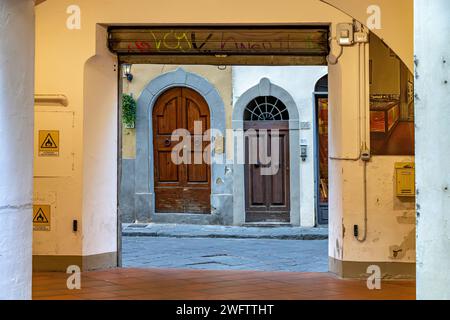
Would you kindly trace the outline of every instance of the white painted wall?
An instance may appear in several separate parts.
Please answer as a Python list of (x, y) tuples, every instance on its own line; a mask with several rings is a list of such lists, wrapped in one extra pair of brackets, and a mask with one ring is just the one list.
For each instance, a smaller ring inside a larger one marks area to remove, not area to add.
[[(345, 218), (343, 222), (345, 233), (343, 240), (343, 261), (365, 261), (411, 263), (415, 263), (415, 210), (414, 199), (400, 199), (395, 194), (395, 162), (414, 162), (414, 157), (406, 156), (377, 156), (372, 158), (367, 167), (367, 201), (368, 205), (367, 212), (368, 219), (367, 238), (366, 243), (359, 243), (353, 236), (353, 225), (359, 225), (361, 237), (364, 230), (363, 189), (363, 166), (361, 162), (357, 162), (356, 168), (353, 162), (341, 162), (335, 172), (339, 171), (346, 176), (342, 184)], [(330, 243), (330, 247), (336, 251), (336, 243)], [(393, 250), (402, 250), (396, 257)]]
[[(79, 219), (76, 208), (70, 206), (74, 201), (78, 185), (74, 184), (73, 176), (76, 171), (76, 164), (74, 160), (74, 147), (73, 143), (74, 133), (75, 114), (71, 109), (60, 106), (35, 106), (34, 151), (34, 195), (33, 200), (34, 204), (51, 205), (51, 224), (50, 231), (33, 231), (33, 255), (58, 255), (61, 248), (65, 248), (65, 255), (77, 255), (81, 247), (81, 234), (72, 231), (72, 220)], [(58, 157), (38, 157), (39, 143), (38, 138), (39, 130), (56, 130), (60, 131), (59, 142), (60, 153)], [(54, 239), (62, 239), (55, 242)]]
[(0, 143), (4, 148), (0, 153), (0, 222), (0, 288), (0, 299), (31, 299), (32, 243), (32, 228), (33, 148), (33, 129), (34, 119), (33, 108), (34, 76), (34, 0), (1, 0), (0, 5)]
[(450, 145), (448, 139), (448, 131), (450, 124), (449, 101), (450, 87), (450, 62), (448, 34), (450, 34), (450, 2), (446, 0), (436, 0), (430, 1), (416, 0), (415, 26), (416, 86), (415, 116), (416, 126), (416, 184), (418, 196), (417, 201), (417, 299), (450, 299), (450, 257), (449, 253), (450, 243), (450, 171), (448, 167), (450, 156)]
[(300, 160), (300, 195), (300, 216), (301, 226), (306, 227), (311, 227), (315, 225), (315, 202), (314, 167), (315, 163), (314, 156), (314, 101), (313, 94), (316, 82), (327, 73), (328, 68), (325, 66), (319, 66), (309, 67), (305, 66), (273, 67), (249, 66), (235, 66), (232, 73), (233, 77), (233, 106), (245, 91), (258, 84), (262, 78), (267, 77), (272, 83), (281, 87), (289, 92), (293, 98), (298, 108), (300, 117), (300, 122), (308, 122), (312, 125), (310, 130), (300, 130), (300, 141), (305, 140), (308, 146), (308, 159), (304, 162)]
[[(111, 54), (102, 44), (97, 50), (97, 54), (87, 61), (85, 65), (83, 125), (84, 129), (83, 144), (83, 180), (84, 184), (82, 201), (83, 215), (82, 219), (83, 247), (83, 256), (117, 252), (117, 172), (118, 157), (117, 153), (118, 137), (118, 113), (117, 102), (118, 98), (117, 57)], [(97, 37), (106, 39), (107, 35), (105, 27), (97, 26)], [(116, 88), (116, 91), (102, 92), (99, 86), (107, 85)]]

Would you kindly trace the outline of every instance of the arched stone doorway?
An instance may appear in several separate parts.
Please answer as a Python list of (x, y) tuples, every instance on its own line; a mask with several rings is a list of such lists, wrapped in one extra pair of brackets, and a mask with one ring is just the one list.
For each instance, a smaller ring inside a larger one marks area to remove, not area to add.
[[(266, 78), (262, 78), (259, 84), (249, 89), (239, 98), (234, 107), (232, 118), (233, 129), (236, 136), (234, 152), (234, 186), (233, 190), (234, 224), (244, 224), (246, 221), (246, 213), (249, 203), (246, 198), (249, 194), (245, 187), (246, 179), (246, 165), (244, 165), (242, 159), (244, 151), (245, 141), (245, 132), (248, 128), (249, 122), (245, 121), (248, 116), (249, 111), (247, 107), (251, 105), (252, 101), (261, 97), (271, 97), (270, 99), (278, 100), (286, 109), (281, 112), (287, 118), (279, 123), (285, 126), (283, 129), (288, 133), (285, 137), (288, 142), (288, 148), (286, 152), (289, 159), (285, 169), (289, 168), (288, 182), (289, 196), (283, 207), (283, 213), (287, 212), (287, 219), (274, 219), (280, 222), (288, 222), (293, 225), (300, 225), (300, 204), (299, 197), (300, 191), (299, 150), (299, 113), (296, 105), (290, 94), (282, 88), (272, 83)], [(271, 206), (267, 199), (266, 208)], [(274, 120), (279, 119), (275, 116)], [(248, 219), (249, 222), (254, 219)]]
[(260, 96), (250, 101), (244, 112), (245, 165), (245, 207), (246, 215), (244, 220), (248, 223), (256, 222), (273, 223), (290, 223), (290, 198), (289, 131), (289, 113), (284, 103), (274, 96)]
[(145, 88), (138, 100), (136, 127), (135, 193), (135, 209), (142, 221), (163, 222), (195, 223), (206, 224), (231, 223), (232, 219), (232, 188), (231, 177), (227, 173), (226, 165), (219, 161), (215, 161), (217, 155), (215, 149), (211, 146), (211, 162), (209, 174), (211, 183), (210, 200), (210, 214), (194, 214), (186, 213), (181, 216), (176, 212), (157, 213), (156, 207), (154, 166), (155, 167), (154, 141), (153, 136), (155, 132), (153, 114), (153, 110), (159, 98), (168, 90), (175, 88), (184, 88), (192, 90), (195, 94), (203, 99), (207, 105), (210, 113), (211, 141), (212, 146), (219, 133), (225, 133), (225, 110), (223, 101), (218, 92), (211, 83), (202, 77), (180, 68), (174, 71), (166, 73), (152, 80)]

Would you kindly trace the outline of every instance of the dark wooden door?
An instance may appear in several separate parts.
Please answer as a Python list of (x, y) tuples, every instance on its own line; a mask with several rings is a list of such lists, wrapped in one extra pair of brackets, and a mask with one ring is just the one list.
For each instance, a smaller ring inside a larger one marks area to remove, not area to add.
[[(160, 96), (155, 105), (153, 111), (154, 167), (155, 191), (156, 213), (194, 213), (207, 214), (211, 212), (210, 205), (211, 182), (210, 161), (206, 162), (203, 156), (203, 152), (208, 144), (202, 138), (204, 132), (210, 128), (210, 119), (209, 108), (205, 100), (196, 91), (186, 88), (174, 88), (168, 90)], [(191, 153), (191, 163), (175, 164), (172, 160), (172, 152), (175, 152), (174, 147), (180, 143), (171, 139), (172, 133), (178, 129), (188, 130), (191, 136), (191, 146), (182, 150), (181, 154)], [(195, 121), (200, 129), (195, 132)], [(202, 146), (195, 150), (194, 144)]]
[[(245, 176), (246, 206), (246, 222), (290, 222), (290, 202), (289, 133), (287, 121), (254, 121), (245, 123), (246, 135), (246, 153)], [(268, 163), (264, 159), (260, 159), (260, 151), (261, 146), (258, 142), (255, 147), (249, 147), (253, 144), (250, 132), (254, 131), (259, 139), (266, 135), (265, 143), (267, 151), (261, 150), (269, 156), (273, 156), (275, 150), (271, 150), (272, 142), (273, 139), (278, 139), (279, 157), (278, 164), (274, 163)], [(263, 170), (271, 166), (278, 169), (271, 174), (264, 174)], [(270, 129), (278, 129), (278, 135), (271, 134)]]

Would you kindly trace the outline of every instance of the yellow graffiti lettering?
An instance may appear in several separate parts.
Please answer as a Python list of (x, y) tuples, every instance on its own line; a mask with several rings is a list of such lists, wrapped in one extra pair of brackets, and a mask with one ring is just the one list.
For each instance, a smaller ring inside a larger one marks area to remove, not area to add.
[[(186, 33), (180, 33), (178, 34), (172, 31), (170, 32), (165, 34), (163, 38), (163, 44), (165, 49), (174, 50), (179, 50), (183, 52), (188, 48), (191, 49), (192, 45)], [(168, 38), (171, 37), (171, 38), (176, 41), (173, 41), (174, 45), (171, 45), (170, 39), (169, 41)], [(184, 44), (182, 43), (187, 43), (187, 47), (186, 48)]]
[(159, 51), (161, 47), (162, 40), (158, 40), (158, 39), (152, 31), (151, 34), (154, 39), (155, 43), (156, 50), (157, 49)]

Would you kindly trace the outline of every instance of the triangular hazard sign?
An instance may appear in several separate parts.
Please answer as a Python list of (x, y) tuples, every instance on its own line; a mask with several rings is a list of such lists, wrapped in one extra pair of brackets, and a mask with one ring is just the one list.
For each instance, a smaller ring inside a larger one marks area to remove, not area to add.
[(39, 208), (39, 209), (33, 219), (33, 223), (49, 223), (49, 222), (42, 208)]
[(41, 146), (41, 149), (56, 149), (58, 148), (55, 142), (50, 133), (49, 133), (44, 140)]

